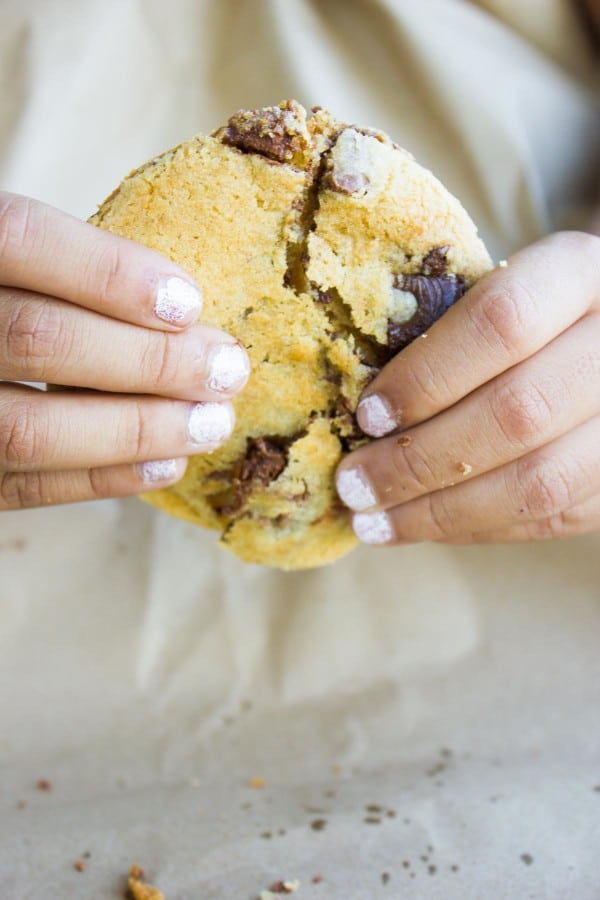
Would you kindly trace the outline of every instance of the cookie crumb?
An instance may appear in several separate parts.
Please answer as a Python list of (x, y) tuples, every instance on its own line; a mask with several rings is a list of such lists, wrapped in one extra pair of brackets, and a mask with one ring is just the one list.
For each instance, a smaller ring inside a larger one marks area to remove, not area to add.
[(381, 818), (374, 816), (368, 816), (363, 818), (363, 822), (367, 824), (380, 824), (381, 822)]
[(322, 819), (316, 819), (311, 822), (310, 826), (312, 830), (316, 831), (320, 831), (324, 830), (327, 824), (327, 820), (320, 818)]
[(127, 883), (127, 890), (126, 897), (132, 900), (165, 900), (163, 893), (149, 884), (145, 883), (145, 874), (143, 869), (135, 864), (130, 867)]
[(272, 837), (272, 833), (269, 831), (265, 831), (260, 834), (260, 837), (264, 839), (271, 839)]
[(401, 435), (397, 440), (397, 445), (403, 447), (408, 447), (412, 442), (413, 438), (409, 435)]
[(52, 790), (52, 784), (49, 780), (44, 778), (40, 778), (36, 783), (36, 787), (38, 790), (48, 792)]
[(381, 873), (381, 881), (383, 885), (386, 885), (390, 880), (390, 875), (388, 872), (385, 872)]
[(321, 883), (323, 880), (323, 876), (319, 874), (315, 875), (311, 878), (311, 883), (316, 884)]
[(23, 800), (19, 800), (17, 804), (17, 809), (19, 810), (23, 810), (25, 809), (27, 805), (25, 801)]
[(454, 864), (450, 866), (451, 871), (454, 872), (458, 872), (459, 870), (459, 866), (455, 864)]
[(82, 860), (78, 860), (73, 863), (73, 867), (76, 871), (80, 872), (84, 872), (86, 868), (86, 862)]
[(473, 467), (469, 464), (465, 462), (460, 462), (457, 467), (458, 470), (461, 474), (466, 476), (472, 472)]
[(255, 789), (263, 789), (266, 785), (266, 781), (264, 777), (260, 776), (254, 776), (248, 780), (248, 787)]
[(293, 879), (289, 880), (280, 880), (271, 885), (271, 887), (267, 890), (263, 890), (260, 895), (260, 900), (275, 900), (276, 895), (296, 893), (300, 886), (300, 881), (297, 879)]
[(533, 857), (528, 853), (524, 853), (520, 855), (520, 859), (524, 862), (523, 863), (529, 866), (533, 863)]
[(429, 865), (428, 867), (428, 871), (430, 875), (434, 875), (437, 871), (437, 867), (434, 865)]
[(366, 811), (370, 813), (380, 813), (383, 811), (383, 807), (377, 804), (369, 804), (365, 806)]
[(386, 816), (389, 818), (396, 818), (396, 811), (393, 809), (388, 809), (386, 813)]

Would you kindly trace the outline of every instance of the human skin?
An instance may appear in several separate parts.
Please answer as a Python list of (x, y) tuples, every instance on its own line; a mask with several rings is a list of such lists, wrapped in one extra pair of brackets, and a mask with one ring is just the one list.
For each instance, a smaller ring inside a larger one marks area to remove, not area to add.
[[(250, 371), (246, 352), (233, 337), (217, 329), (195, 324), (201, 311), (201, 292), (189, 276), (171, 261), (142, 246), (96, 228), (29, 198), (0, 192), (0, 380), (0, 483), (0, 510), (129, 495), (164, 487), (183, 476), (188, 455), (210, 451), (229, 437), (235, 420), (230, 400), (244, 385)], [(44, 391), (15, 382), (51, 382), (77, 390)]]
[[(600, 207), (586, 232), (556, 233), (508, 258), (508, 264), (487, 274), (429, 330), (426, 340), (417, 339), (387, 365), (364, 393), (358, 407), (359, 425), (376, 440), (345, 458), (337, 472), (338, 493), (352, 510), (355, 533), (366, 544), (392, 545), (428, 541), (451, 543), (492, 543), (556, 538), (591, 532), (600, 526), (600, 230)], [(582, 0), (577, 4), (586, 12), (590, 34), (600, 45), (600, 0)]]
[[(362, 540), (387, 544), (425, 540), (481, 542), (559, 536), (593, 530), (600, 525), (599, 439), (599, 239), (582, 233), (554, 235), (510, 258), (508, 267), (487, 275), (421, 339), (394, 358), (365, 392), (358, 416), (361, 426), (377, 440), (346, 458), (338, 473), (339, 493), (351, 508), (361, 507), (353, 523)], [(202, 305), (187, 273), (154, 252), (83, 223), (31, 199), (0, 193), (0, 381), (0, 501), (0, 510), (127, 495), (164, 487), (182, 477), (188, 455), (211, 450), (228, 437), (234, 422), (230, 401), (248, 377), (248, 357), (231, 336), (195, 323)], [(17, 381), (52, 382), (78, 390), (44, 393)], [(372, 397), (378, 394), (380, 415), (374, 428)], [(387, 412), (389, 437), (382, 436), (381, 411)], [(587, 0), (588, 13), (598, 18), (599, 2)]]
[(378, 439), (347, 456), (338, 469), (338, 489), (344, 501), (357, 512), (353, 519), (354, 529), (363, 542), (387, 545), (425, 541), (476, 543), (528, 540), (590, 532), (600, 526), (600, 238), (587, 233), (569, 232), (553, 234), (508, 258), (508, 265), (489, 272), (428, 332), (426, 339), (417, 339), (387, 365), (362, 395), (357, 414), (362, 429)]

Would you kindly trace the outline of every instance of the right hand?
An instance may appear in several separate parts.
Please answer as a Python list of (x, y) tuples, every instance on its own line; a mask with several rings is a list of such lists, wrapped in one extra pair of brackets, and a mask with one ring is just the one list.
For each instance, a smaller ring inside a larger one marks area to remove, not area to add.
[[(174, 263), (150, 249), (97, 228), (29, 198), (0, 192), (0, 510), (21, 508), (135, 494), (166, 486), (182, 477), (188, 455), (211, 451), (229, 437), (235, 420), (230, 398), (244, 386), (250, 370), (247, 354), (234, 338), (216, 328), (195, 324), (201, 310), (201, 293), (190, 277)], [(16, 381), (52, 383), (85, 390), (43, 391)]]

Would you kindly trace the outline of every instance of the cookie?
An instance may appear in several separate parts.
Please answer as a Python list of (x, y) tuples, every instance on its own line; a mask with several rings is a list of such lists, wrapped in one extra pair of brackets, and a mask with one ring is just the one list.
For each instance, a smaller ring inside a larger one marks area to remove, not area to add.
[(131, 173), (91, 219), (94, 224), (149, 246), (181, 264), (201, 285), (204, 297), (203, 322), (226, 329), (246, 346), (253, 366), (249, 383), (236, 401), (237, 425), (227, 444), (211, 454), (192, 457), (185, 476), (177, 485), (143, 497), (163, 510), (220, 532), (220, 542), (243, 560), (288, 569), (318, 566), (337, 559), (356, 545), (348, 514), (335, 495), (334, 472), (342, 456), (366, 441), (353, 416), (362, 389), (393, 355), (424, 331), (492, 264), (468, 214), (434, 176), (380, 131), (339, 123), (327, 111), (316, 107), (310, 115), (294, 100), (275, 107), (240, 111), (211, 136), (196, 136)]

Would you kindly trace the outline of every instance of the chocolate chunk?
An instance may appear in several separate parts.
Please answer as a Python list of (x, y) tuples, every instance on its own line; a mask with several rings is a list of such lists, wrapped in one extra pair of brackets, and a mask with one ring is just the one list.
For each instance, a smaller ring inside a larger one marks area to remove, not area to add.
[(233, 516), (243, 508), (247, 498), (255, 485), (267, 486), (278, 477), (287, 465), (289, 445), (301, 435), (291, 438), (274, 437), (248, 438), (246, 454), (235, 466), (232, 470), (213, 473), (220, 480), (229, 480), (232, 486), (221, 494), (212, 497), (211, 501), (214, 509), (222, 515)]
[(311, 141), (306, 125), (306, 115), (304, 110), (296, 101), (290, 100), (279, 105), (251, 110), (241, 110), (230, 118), (226, 127), (220, 134), (224, 143), (230, 144), (247, 153), (257, 153), (280, 163), (293, 162), (295, 157), (303, 154), (310, 149)]
[(450, 248), (449, 244), (444, 246), (436, 247), (429, 251), (423, 259), (422, 268), (423, 275), (431, 276), (441, 276), (446, 274), (448, 267), (447, 254)]
[(413, 294), (417, 301), (417, 310), (409, 320), (399, 323), (389, 320), (387, 332), (389, 349), (394, 353), (402, 349), (423, 333), (446, 312), (449, 307), (464, 295), (466, 289), (463, 277), (451, 274), (438, 276), (430, 276), (423, 274), (399, 274), (394, 277), (394, 288)]
[(322, 179), (322, 186), (333, 191), (350, 195), (363, 194), (377, 182), (383, 178), (383, 169), (378, 179), (378, 169), (381, 165), (379, 158), (380, 143), (372, 137), (362, 134), (354, 128), (348, 127), (340, 133), (325, 163)]
[(327, 305), (331, 303), (334, 299), (333, 294), (329, 291), (323, 291), (319, 289), (315, 289), (315, 298), (317, 302)]
[(267, 438), (260, 438), (255, 440), (249, 439), (247, 453), (242, 465), (239, 477), (240, 484), (257, 483), (266, 486), (280, 475), (287, 463), (287, 449), (275, 440)]

